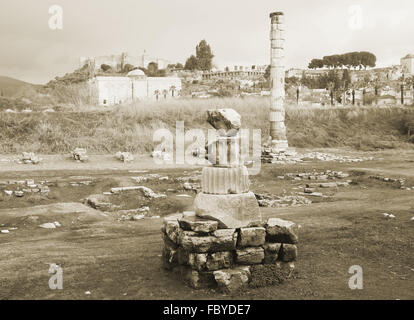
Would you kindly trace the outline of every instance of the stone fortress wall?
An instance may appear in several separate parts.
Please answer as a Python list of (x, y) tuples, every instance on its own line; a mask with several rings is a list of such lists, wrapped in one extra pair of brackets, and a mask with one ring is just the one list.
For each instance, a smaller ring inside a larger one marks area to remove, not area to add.
[(79, 66), (80, 68), (87, 64), (91, 65), (95, 70), (99, 70), (102, 64), (106, 64), (112, 67), (116, 71), (121, 71), (126, 64), (130, 64), (136, 67), (140, 67), (147, 68), (150, 62), (154, 62), (158, 64), (158, 69), (165, 69), (168, 64), (174, 63), (168, 60), (155, 57), (152, 57), (145, 53), (141, 55), (132, 55), (126, 52), (125, 53), (109, 55), (93, 57), (79, 57)]

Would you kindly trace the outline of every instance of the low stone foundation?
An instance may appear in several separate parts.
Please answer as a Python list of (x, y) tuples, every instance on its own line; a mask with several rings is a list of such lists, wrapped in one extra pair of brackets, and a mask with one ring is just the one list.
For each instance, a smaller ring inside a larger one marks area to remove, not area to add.
[[(189, 286), (196, 289), (205, 288), (216, 288), (223, 292), (230, 293), (246, 286), (253, 280), (256, 287), (263, 285), (276, 283), (277, 277), (288, 277), (294, 269), (294, 262), (297, 257), (297, 245), (298, 238), (296, 225), (292, 222), (273, 218), (257, 227), (251, 227), (231, 229), (221, 229), (218, 221), (199, 219), (194, 212), (187, 212), (183, 214), (166, 217), (162, 228), (162, 234), (164, 242), (164, 247), (162, 256), (163, 266), (177, 275)], [(270, 275), (271, 279), (264, 279)]]

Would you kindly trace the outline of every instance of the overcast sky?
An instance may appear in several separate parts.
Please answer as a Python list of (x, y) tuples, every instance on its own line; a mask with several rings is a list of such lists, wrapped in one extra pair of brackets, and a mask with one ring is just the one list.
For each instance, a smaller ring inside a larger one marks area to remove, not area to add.
[[(269, 60), (269, 33), (270, 25), (269, 12), (284, 11), (286, 18), (286, 67), (306, 67), (311, 59), (331, 54), (353, 51), (372, 51), (377, 57), (377, 66), (399, 64), (400, 58), (408, 53), (414, 53), (414, 43), (413, 39), (414, 23), (413, 15), (414, 4), (412, 0), (271, 0), (107, 0), (0, 0), (0, 75), (8, 76), (35, 83), (45, 83), (56, 76), (60, 76), (77, 68), (79, 56), (90, 56), (122, 53), (142, 54), (144, 49), (152, 56), (184, 63), (186, 58), (195, 52), (195, 45), (204, 38), (211, 45), (218, 67), (238, 65), (267, 64)], [(63, 30), (53, 30), (49, 29), (49, 7), (56, 4), (63, 8)], [(358, 4), (362, 11), (362, 20), (358, 19), (358, 11), (352, 7)]]

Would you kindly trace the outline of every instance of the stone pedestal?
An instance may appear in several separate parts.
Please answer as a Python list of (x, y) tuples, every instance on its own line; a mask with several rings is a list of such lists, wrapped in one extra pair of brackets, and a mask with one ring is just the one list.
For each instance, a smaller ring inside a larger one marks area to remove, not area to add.
[(260, 225), (262, 222), (260, 210), (257, 200), (254, 193), (250, 192), (238, 194), (223, 194), (225, 195), (207, 194), (202, 192), (197, 195), (194, 202), (194, 209), (197, 216), (204, 219), (216, 220), (221, 228), (237, 228)]

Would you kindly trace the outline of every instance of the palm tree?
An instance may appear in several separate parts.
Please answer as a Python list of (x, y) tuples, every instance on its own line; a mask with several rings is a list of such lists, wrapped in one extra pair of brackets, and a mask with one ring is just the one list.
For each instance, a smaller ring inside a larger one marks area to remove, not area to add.
[(170, 90), (172, 93), (172, 97), (174, 97), (175, 89), (176, 91), (176, 86), (172, 85), (170, 88)]

